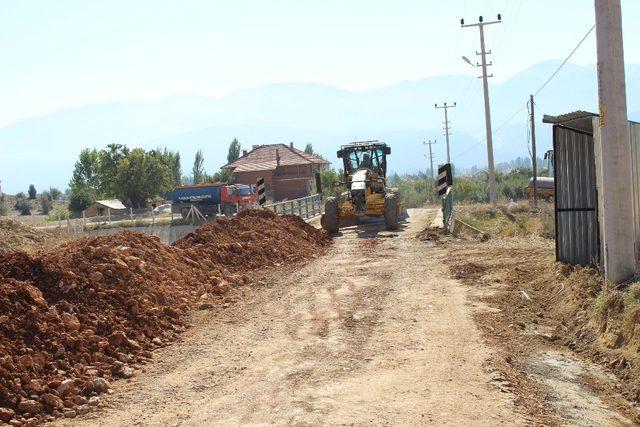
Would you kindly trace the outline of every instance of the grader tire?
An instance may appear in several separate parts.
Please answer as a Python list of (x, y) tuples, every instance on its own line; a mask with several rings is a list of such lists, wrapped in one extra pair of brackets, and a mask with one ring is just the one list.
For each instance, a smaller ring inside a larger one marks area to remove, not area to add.
[(398, 230), (398, 203), (399, 205), (398, 196), (396, 193), (389, 193), (385, 195), (384, 209), (385, 225), (387, 230)]
[(322, 225), (325, 230), (330, 233), (337, 233), (339, 228), (338, 207), (338, 200), (334, 197), (328, 197), (325, 203), (325, 211), (323, 217)]

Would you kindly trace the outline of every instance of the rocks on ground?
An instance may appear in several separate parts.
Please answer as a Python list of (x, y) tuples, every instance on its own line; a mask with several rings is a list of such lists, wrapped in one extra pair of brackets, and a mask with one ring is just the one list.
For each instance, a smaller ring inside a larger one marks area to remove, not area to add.
[(108, 236), (87, 238), (67, 243), (52, 251), (29, 254), (21, 252), (0, 254), (0, 421), (16, 424), (33, 418), (39, 423), (51, 416), (73, 417), (87, 411), (98, 403), (99, 395), (109, 390), (111, 380), (134, 376), (135, 367), (152, 359), (152, 350), (171, 341), (188, 326), (183, 316), (193, 308), (212, 308), (214, 303), (232, 294), (234, 287), (247, 284), (247, 271), (295, 261), (316, 255), (329, 244), (330, 238), (295, 216), (277, 216), (269, 211), (246, 211), (231, 219), (223, 218), (212, 221), (168, 248), (156, 238), (133, 232), (124, 232)]

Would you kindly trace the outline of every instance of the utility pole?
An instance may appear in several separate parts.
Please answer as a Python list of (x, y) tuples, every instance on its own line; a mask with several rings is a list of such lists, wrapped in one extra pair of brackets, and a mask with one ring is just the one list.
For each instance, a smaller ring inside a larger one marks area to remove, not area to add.
[(428, 145), (429, 149), (429, 155), (424, 157), (428, 157), (430, 161), (430, 167), (431, 173), (430, 173), (432, 181), (435, 182), (435, 179), (433, 165), (433, 159), (434, 157), (432, 151), (432, 144), (438, 143), (437, 142), (437, 140), (432, 140), (434, 141), (429, 140), (428, 142), (424, 141), (423, 143), (424, 145)]
[(601, 194), (603, 249), (605, 274), (607, 279), (615, 283), (623, 282), (634, 275), (635, 271), (633, 201), (630, 138), (627, 114), (626, 94), (620, 0), (595, 0), (595, 18), (596, 24), (598, 87), (600, 119), (599, 124), (601, 159), (602, 189)]
[(428, 157), (430, 161), (430, 166), (431, 174), (430, 172), (432, 184), (433, 185), (435, 186), (435, 180), (433, 164), (433, 159), (434, 157), (432, 151), (432, 144), (438, 143), (437, 142), (437, 140), (432, 140), (434, 141), (429, 140), (428, 142), (424, 141), (423, 143), (424, 145), (428, 145), (429, 149), (429, 155), (424, 157)]
[(482, 73), (485, 110), (485, 119), (487, 146), (488, 162), (489, 188), (489, 197), (491, 204), (496, 205), (496, 185), (494, 164), (492, 136), (488, 83), (488, 77), (493, 77), (493, 74), (487, 75), (487, 66), (493, 65), (490, 63), (487, 64), (486, 55), (491, 54), (491, 51), (486, 52), (485, 48), (484, 31), (484, 26), (501, 23), (501, 15), (497, 14), (497, 21), (483, 22), (483, 17), (479, 16), (479, 22), (474, 24), (465, 24), (462, 18), (460, 22), (462, 27), (479, 27), (480, 43), (481, 51), (475, 53), (481, 56), (481, 64), (477, 64), (478, 67), (482, 67)]
[(533, 183), (533, 194), (534, 206), (537, 206), (537, 162), (536, 145), (535, 126), (534, 103), (534, 99), (533, 95), (530, 95), (530, 113), (532, 149), (532, 161)]
[(437, 105), (439, 104), (435, 104), (435, 109), (444, 109), (445, 119), (444, 123), (445, 127), (446, 147), (447, 159), (447, 163), (451, 163), (450, 156), (450, 143), (449, 139), (450, 133), (449, 129), (448, 110), (450, 108), (456, 108), (456, 102), (454, 102), (453, 106), (449, 105), (445, 102), (442, 107)]

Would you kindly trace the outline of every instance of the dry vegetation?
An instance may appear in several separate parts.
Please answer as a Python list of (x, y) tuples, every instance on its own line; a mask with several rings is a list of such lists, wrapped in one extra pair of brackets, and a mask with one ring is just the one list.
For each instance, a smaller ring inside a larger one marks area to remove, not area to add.
[(493, 206), (489, 204), (476, 204), (456, 207), (456, 218), (461, 220), (489, 234), (494, 238), (527, 237), (533, 235), (548, 239), (553, 239), (555, 234), (554, 212), (552, 204), (541, 201), (536, 208), (528, 202), (512, 202), (505, 205)]
[(600, 390), (602, 396), (633, 420), (638, 420), (636, 411), (626, 401), (615, 400), (619, 392), (636, 405), (640, 400), (640, 281), (620, 286), (606, 284), (598, 270), (590, 267), (569, 266), (555, 262), (553, 231), (553, 212), (550, 206), (544, 204), (537, 209), (525, 204), (513, 204), (496, 208), (486, 205), (465, 206), (456, 210), (457, 217), (492, 235), (490, 241), (482, 242), (471, 239), (453, 239), (446, 244), (450, 249), (449, 266), (452, 276), (473, 286), (472, 294), (490, 309), (477, 315), (477, 321), (488, 339), (504, 352), (492, 362), (518, 391), (518, 403), (537, 419), (554, 425), (557, 421), (549, 408), (548, 390), (535, 384), (526, 373), (526, 361), (533, 352), (551, 348), (568, 349), (596, 363), (617, 377), (619, 385), (602, 383), (594, 379), (585, 379), (591, 388)]
[(54, 247), (71, 239), (64, 231), (55, 229), (49, 230), (38, 230), (11, 219), (0, 219), (0, 253), (5, 252), (23, 251), (26, 252), (34, 252), (41, 249), (46, 249)]

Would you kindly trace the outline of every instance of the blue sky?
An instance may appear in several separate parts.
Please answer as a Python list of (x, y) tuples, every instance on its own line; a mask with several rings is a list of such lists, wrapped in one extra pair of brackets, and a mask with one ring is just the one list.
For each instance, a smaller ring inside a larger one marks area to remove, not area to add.
[[(498, 82), (539, 61), (564, 58), (594, 22), (593, 0), (472, 0), (438, 1), (416, 0), (376, 1), (238, 0), (126, 1), (112, 0), (104, 2), (65, 0), (50, 1), (4, 0), (0, 17), (0, 125), (67, 107), (122, 100), (155, 100), (178, 94), (217, 96), (241, 89), (277, 82), (318, 82), (358, 91), (441, 74), (473, 74), (478, 72), (459, 60), (461, 55), (472, 57), (478, 48), (477, 29), (460, 29), (459, 19), (464, 16), (469, 23), (482, 14), (487, 17), (503, 14), (503, 23), (487, 29), (487, 47), (493, 50), (493, 72)], [(640, 21), (640, 0), (623, 0), (625, 54), (627, 63), (640, 63), (639, 33), (632, 23)], [(595, 64), (595, 35), (591, 35), (571, 62), (580, 64)]]

